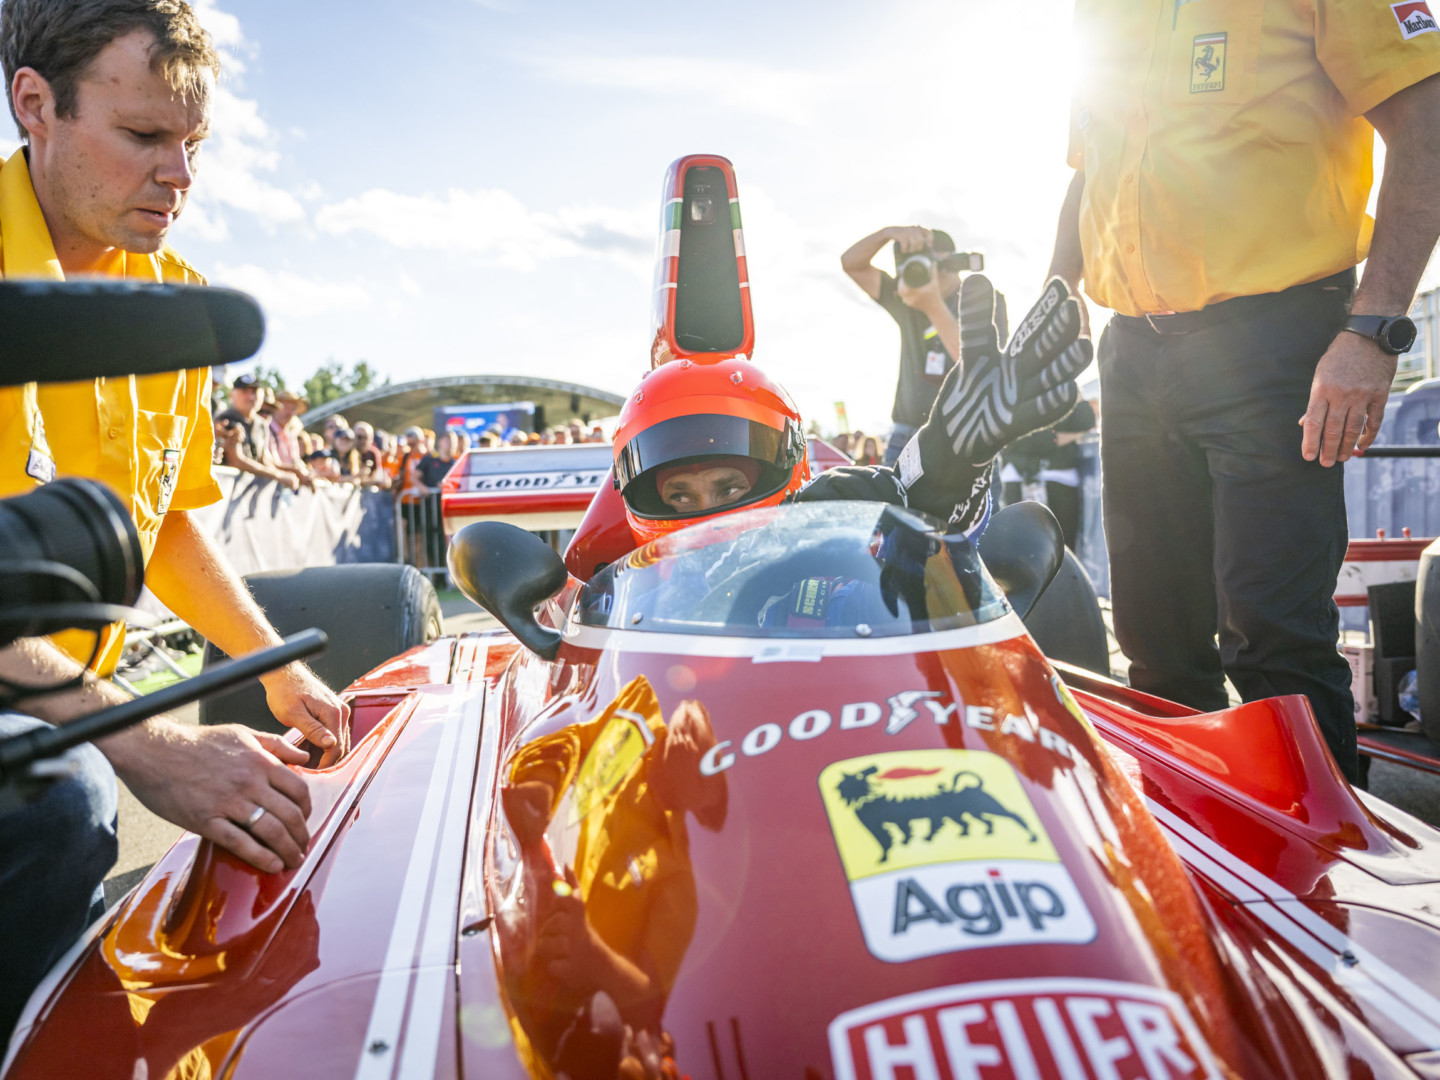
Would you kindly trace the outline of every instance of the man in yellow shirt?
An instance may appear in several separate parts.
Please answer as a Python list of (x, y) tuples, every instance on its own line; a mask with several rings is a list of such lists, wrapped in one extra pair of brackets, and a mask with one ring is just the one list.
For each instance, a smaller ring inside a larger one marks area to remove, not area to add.
[[(27, 145), (0, 166), (0, 272), (6, 277), (62, 278), (93, 273), (152, 281), (203, 283), (203, 279), (163, 243), (192, 183), (195, 154), (208, 131), (210, 97), (219, 60), (188, 5), (178, 0), (5, 0), (0, 10), (0, 48), (11, 109)], [(108, 482), (128, 505), (147, 555), (147, 584), (169, 608), (232, 656), (280, 641), (222, 554), (187, 513), (221, 497), (210, 471), (209, 372), (197, 371), (0, 391), (0, 495), (20, 493), (61, 473)], [(213, 840), (264, 871), (297, 866), (308, 843), (306, 783), (287, 767), (307, 757), (280, 739), (235, 727), (196, 729), (160, 717), (96, 744), (138, 798), (162, 817)], [(84, 925), (91, 889), (114, 862), (114, 777), (92, 752), (75, 784), (57, 784), (41, 803), (0, 819), (0, 918), (23, 929), (11, 935), (0, 961), (0, 1035), (9, 1028), (32, 985)], [(323, 747), (335, 746), (348, 710), (309, 670), (297, 664), (265, 677), (269, 703), (276, 716)], [(94, 641), (64, 636), (55, 642), (26, 640), (0, 651), (0, 679), (41, 685), (67, 678), (92, 654)], [(91, 678), (75, 693), (26, 701), (35, 719), (0, 712), (0, 735), (66, 719), (123, 698), (110, 683)], [(107, 633), (94, 664), (102, 673), (112, 669), (124, 632)]]
[[(1116, 631), (1136, 687), (1206, 710), (1226, 705), (1225, 676), (1247, 700), (1288, 692), (1307, 694), (1338, 765), (1353, 779), (1358, 768), (1348, 666), (1337, 653), (1338, 613), (1331, 597), (1348, 541), (1341, 464), (1375, 439), (1397, 360), (1415, 334), (1405, 315), (1440, 230), (1434, 179), (1440, 172), (1440, 27), (1425, 0), (1308, 0), (1286, 4), (1238, 0), (1077, 0), (1075, 20), (1084, 74), (1072, 106), (1070, 164), (1077, 170), (1060, 217), (1053, 271), (1116, 312), (1099, 345), (1104, 502)], [(1386, 142), (1386, 163), (1374, 222), (1366, 216), (1376, 130)], [(1355, 266), (1369, 255), (1358, 289)]]

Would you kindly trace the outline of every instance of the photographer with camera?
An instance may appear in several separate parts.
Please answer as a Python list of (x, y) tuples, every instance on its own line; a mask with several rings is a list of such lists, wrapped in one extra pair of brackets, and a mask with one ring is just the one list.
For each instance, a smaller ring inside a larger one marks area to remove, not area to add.
[[(961, 270), (980, 269), (978, 254), (956, 253), (954, 241), (946, 232), (915, 226), (885, 228), (858, 241), (840, 257), (844, 272), (895, 319), (901, 331), (900, 368), (892, 414), (893, 427), (882, 461), (893, 466), (903, 448), (928, 417), (941, 384), (959, 352), (959, 330), (957, 312)], [(872, 265), (872, 260), (888, 244), (893, 244), (898, 279)], [(1002, 341), (1007, 333), (1003, 297), (997, 294), (997, 318)]]

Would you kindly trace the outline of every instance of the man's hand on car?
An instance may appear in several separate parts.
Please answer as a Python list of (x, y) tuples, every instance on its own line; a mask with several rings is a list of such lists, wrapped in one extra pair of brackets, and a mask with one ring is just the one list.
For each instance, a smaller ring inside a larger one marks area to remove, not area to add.
[(267, 704), (276, 718), (282, 723), (299, 731), (306, 739), (327, 752), (321, 765), (328, 764), (348, 751), (349, 723), (350, 708), (306, 666), (297, 661), (260, 677), (266, 690)]
[[(299, 866), (310, 841), (306, 822), (311, 806), (306, 781), (287, 764), (304, 765), (309, 755), (278, 736), (232, 725), (196, 729), (162, 717), (100, 743), (122, 780), (148, 809), (169, 821), (208, 839), (265, 873)], [(251, 823), (257, 808), (265, 811)]]
[(1308, 461), (1318, 460), (1327, 468), (1350, 459), (1357, 451), (1362, 453), (1370, 446), (1380, 429), (1398, 358), (1385, 353), (1376, 342), (1351, 332), (1340, 332), (1316, 366), (1307, 410), (1299, 421), (1303, 429), (1301, 454)]

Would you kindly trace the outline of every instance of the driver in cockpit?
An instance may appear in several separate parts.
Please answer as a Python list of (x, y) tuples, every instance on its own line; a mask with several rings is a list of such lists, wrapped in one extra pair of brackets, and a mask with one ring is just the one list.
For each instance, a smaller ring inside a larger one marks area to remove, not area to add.
[(953, 531), (976, 535), (988, 518), (994, 457), (1010, 442), (1061, 420), (1079, 400), (1075, 377), (1091, 362), (1091, 342), (1082, 336), (1079, 306), (1060, 279), (1052, 279), (1003, 349), (995, 325), (995, 292), (986, 277), (975, 273), (963, 281), (960, 305), (961, 360), (946, 377), (927, 421), (902, 452), (896, 466), (847, 466), (810, 478), (801, 417), (786, 391), (748, 360), (671, 361), (649, 372), (623, 407), (615, 439), (615, 474), (637, 546), (717, 515), (793, 500), (799, 502), (833, 499), (879, 501), (918, 509), (946, 521)]

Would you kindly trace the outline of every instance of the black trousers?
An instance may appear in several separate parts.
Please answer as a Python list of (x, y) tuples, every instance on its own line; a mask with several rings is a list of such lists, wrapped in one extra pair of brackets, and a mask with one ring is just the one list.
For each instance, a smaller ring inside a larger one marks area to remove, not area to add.
[(1046, 482), (1046, 502), (1060, 525), (1065, 539), (1066, 546), (1073, 552), (1078, 551), (1078, 544), (1081, 509), (1080, 488), (1054, 482)]
[(1348, 542), (1342, 466), (1325, 467), (1301, 458), (1301, 426), (1316, 364), (1342, 326), (1354, 290), (1354, 273), (1224, 305), (1221, 319), (1182, 333), (1159, 333), (1143, 320), (1115, 316), (1100, 340), (1103, 498), (1116, 636), (1129, 662), (1134, 687), (1206, 711), (1226, 707), (1225, 675), (1246, 701), (1296, 693), (1307, 696), (1337, 764), (1353, 780), (1358, 769), (1349, 666), (1337, 648), (1339, 617), (1332, 595)]

